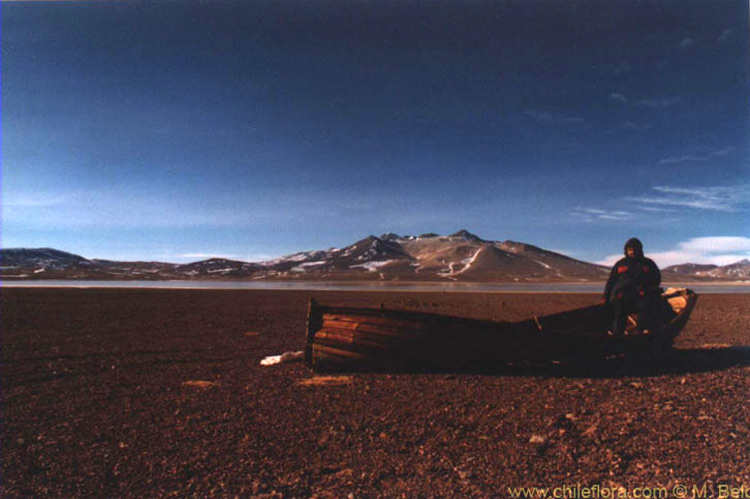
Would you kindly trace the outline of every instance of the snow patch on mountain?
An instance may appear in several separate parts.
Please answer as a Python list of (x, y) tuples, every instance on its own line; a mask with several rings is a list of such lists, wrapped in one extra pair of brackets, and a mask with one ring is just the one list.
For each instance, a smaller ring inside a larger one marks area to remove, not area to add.
[[(449, 263), (448, 272), (438, 272), (438, 275), (445, 277), (453, 277), (457, 275), (461, 274), (467, 271), (475, 261), (478, 256), (486, 247), (482, 246), (470, 257), (462, 260), (459, 262), (453, 262)], [(456, 267), (460, 265), (460, 270), (456, 270)]]
[(395, 261), (396, 260), (388, 260), (386, 261), (374, 261), (362, 264), (358, 264), (352, 265), (348, 268), (363, 268), (368, 271), (373, 272)]
[(480, 247), (478, 251), (471, 257), (461, 261), (464, 265), (463, 269), (456, 273), (459, 274), (465, 272), (469, 269), (470, 269), (472, 265), (481, 252), (484, 251), (485, 247)]
[(290, 269), (290, 272), (306, 272), (308, 268), (318, 267), (327, 263), (326, 261), (318, 261), (314, 262), (306, 262), (294, 267)]

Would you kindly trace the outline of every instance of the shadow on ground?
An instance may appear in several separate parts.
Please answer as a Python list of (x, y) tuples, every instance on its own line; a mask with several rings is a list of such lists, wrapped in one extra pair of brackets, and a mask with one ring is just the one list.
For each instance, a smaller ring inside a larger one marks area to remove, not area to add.
[(562, 364), (511, 366), (511, 371), (504, 374), (580, 377), (607, 378), (626, 377), (630, 376), (641, 377), (721, 371), (729, 368), (750, 366), (750, 347), (722, 347), (716, 348), (674, 349), (664, 356), (653, 358), (614, 358), (596, 362), (591, 362), (584, 360), (572, 361)]
[(517, 362), (500, 365), (440, 368), (422, 368), (418, 366), (411, 368), (382, 369), (377, 371), (402, 374), (428, 373), (439, 374), (466, 374), (496, 376), (524, 376), (596, 378), (643, 377), (720, 371), (734, 367), (743, 367), (750, 366), (750, 347), (727, 347), (680, 349), (673, 349), (658, 357), (614, 357), (605, 359), (580, 357), (563, 361), (545, 362)]

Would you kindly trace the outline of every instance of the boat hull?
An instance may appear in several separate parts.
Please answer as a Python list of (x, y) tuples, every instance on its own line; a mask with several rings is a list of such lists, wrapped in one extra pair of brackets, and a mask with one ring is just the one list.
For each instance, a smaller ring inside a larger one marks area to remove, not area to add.
[(306, 362), (318, 371), (405, 371), (493, 369), (513, 361), (562, 361), (584, 357), (588, 359), (617, 355), (640, 355), (662, 351), (670, 347), (674, 339), (684, 327), (697, 301), (697, 295), (689, 290), (680, 290), (664, 296), (660, 323), (648, 335), (631, 333), (627, 336), (614, 338), (607, 332), (612, 323), (612, 311), (609, 305), (597, 305), (515, 322), (500, 322), (398, 310), (325, 306), (311, 299), (308, 317)]

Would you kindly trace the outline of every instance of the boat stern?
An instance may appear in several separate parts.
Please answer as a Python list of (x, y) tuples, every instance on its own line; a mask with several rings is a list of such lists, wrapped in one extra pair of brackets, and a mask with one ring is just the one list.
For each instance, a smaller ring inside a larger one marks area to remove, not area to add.
[(304, 357), (305, 363), (309, 366), (313, 366), (313, 345), (317, 331), (322, 327), (323, 321), (323, 317), (321, 307), (315, 299), (311, 298), (309, 302), (308, 309), (306, 333), (306, 346), (304, 352)]

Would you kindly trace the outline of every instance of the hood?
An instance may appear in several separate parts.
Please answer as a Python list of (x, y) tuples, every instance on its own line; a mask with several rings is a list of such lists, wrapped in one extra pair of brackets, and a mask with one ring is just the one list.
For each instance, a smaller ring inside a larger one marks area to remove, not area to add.
[(626, 243), (624, 247), (624, 253), (627, 257), (627, 248), (633, 248), (635, 252), (635, 257), (639, 259), (643, 258), (644, 256), (643, 250), (643, 246), (640, 240), (636, 238), (630, 238)]

